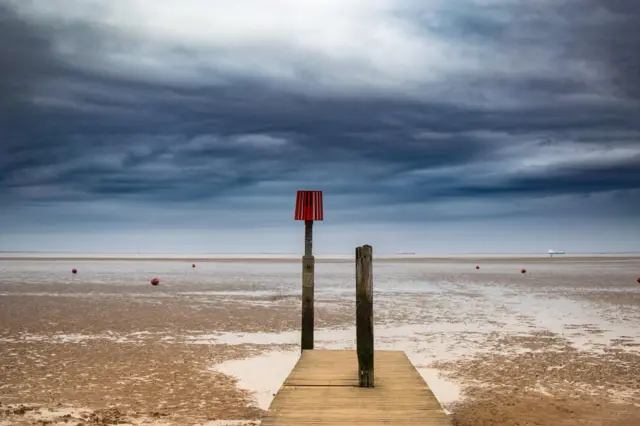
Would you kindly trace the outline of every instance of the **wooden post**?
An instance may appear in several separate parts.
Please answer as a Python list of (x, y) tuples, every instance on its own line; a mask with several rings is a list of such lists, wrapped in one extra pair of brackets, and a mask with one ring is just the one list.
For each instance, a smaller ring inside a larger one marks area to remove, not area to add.
[(313, 229), (313, 221), (311, 220), (305, 220), (305, 256), (312, 256), (312, 249)]
[(374, 387), (374, 344), (373, 321), (373, 278), (372, 255), (372, 247), (368, 245), (356, 248), (356, 319), (357, 351), (359, 375), (359, 387)]
[(314, 345), (314, 277), (315, 261), (312, 252), (312, 232), (313, 220), (305, 220), (305, 254), (302, 259), (302, 265), (303, 269), (302, 274), (302, 313), (301, 336), (301, 350), (312, 350)]

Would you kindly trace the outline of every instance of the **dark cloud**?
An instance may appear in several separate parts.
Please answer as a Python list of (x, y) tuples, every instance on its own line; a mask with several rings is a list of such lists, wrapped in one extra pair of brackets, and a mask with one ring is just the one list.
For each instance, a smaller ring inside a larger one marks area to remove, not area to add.
[[(640, 52), (637, 48), (640, 38), (637, 28), (640, 24), (640, 6), (638, 2), (621, 0), (606, 1), (602, 0), (591, 0), (591, 2), (601, 10), (610, 14), (607, 24), (600, 26), (595, 25), (585, 31), (585, 44), (594, 58), (599, 58), (605, 62), (614, 83), (622, 92), (636, 100), (640, 100)], [(637, 103), (635, 113), (639, 112)]]
[[(2, 110), (0, 153), (0, 197), (17, 225), (22, 208), (37, 206), (43, 209), (114, 202), (126, 206), (179, 206), (183, 208), (234, 206), (239, 196), (256, 209), (285, 209), (255, 196), (285, 199), (301, 186), (323, 188), (330, 196), (368, 205), (406, 209), (405, 220), (425, 218), (426, 205), (466, 199), (464, 218), (514, 216), (527, 214), (526, 200), (640, 189), (640, 61), (637, 46), (640, 42), (640, 3), (623, 1), (573, 0), (533, 6), (515, 6), (508, 2), (491, 8), (445, 9), (436, 25), (418, 12), (408, 16), (412, 26), (495, 55), (487, 57), (486, 71), (461, 67), (432, 84), (427, 78), (402, 90), (363, 90), (357, 77), (345, 74), (345, 90), (322, 90), (329, 77), (321, 59), (308, 57), (300, 66), (294, 84), (242, 73), (228, 74), (206, 63), (197, 75), (210, 74), (210, 80), (145, 77), (138, 71), (105, 67), (104, 57), (114, 50), (140, 50), (142, 59), (155, 60), (152, 42), (139, 35), (95, 23), (55, 24), (12, 8), (16, 3), (0, 1), (0, 95)], [(176, 43), (170, 50), (167, 74), (197, 69), (197, 46)], [(128, 215), (88, 210), (82, 214), (104, 224), (107, 217), (125, 221)], [(352, 218), (347, 202), (334, 205), (336, 217)], [(64, 56), (56, 42), (73, 42), (73, 54)], [(507, 210), (503, 200), (525, 201), (525, 206)], [(495, 203), (496, 209), (473, 210), (476, 202)], [(393, 213), (384, 209), (372, 216), (393, 220)], [(428, 217), (443, 220), (453, 215), (439, 210)], [(636, 213), (629, 204), (620, 203), (630, 216)], [(407, 204), (423, 204), (413, 211)], [(504, 63), (488, 63), (499, 57)]]
[(617, 164), (613, 166), (606, 166), (596, 165), (579, 167), (561, 168), (555, 169), (544, 175), (539, 175), (519, 177), (508, 180), (505, 184), (498, 186), (469, 185), (455, 189), (455, 194), (459, 196), (482, 196), (494, 194), (507, 195), (516, 194), (520, 195), (527, 194), (536, 196), (547, 195), (586, 194), (618, 190), (630, 190), (640, 188), (640, 155), (621, 164)]
[(0, 79), (0, 103), (4, 115), (11, 111), (8, 107), (15, 108), (19, 107), (21, 102), (25, 100), (25, 95), (31, 92), (33, 85), (42, 75), (43, 71), (56, 62), (50, 51), (46, 36), (36, 27), (30, 25), (18, 17), (10, 7), (0, 3), (0, 69), (2, 73), (2, 79)]

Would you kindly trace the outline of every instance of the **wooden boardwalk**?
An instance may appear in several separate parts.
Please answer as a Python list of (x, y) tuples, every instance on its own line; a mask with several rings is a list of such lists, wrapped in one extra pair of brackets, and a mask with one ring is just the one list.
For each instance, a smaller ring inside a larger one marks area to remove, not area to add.
[(419, 373), (402, 351), (375, 351), (375, 388), (360, 388), (358, 380), (358, 364), (356, 351), (310, 350), (303, 352), (298, 362), (278, 392), (261, 424), (263, 426), (326, 425), (391, 425), (416, 426), (420, 425), (439, 426), (452, 426), (439, 403)]

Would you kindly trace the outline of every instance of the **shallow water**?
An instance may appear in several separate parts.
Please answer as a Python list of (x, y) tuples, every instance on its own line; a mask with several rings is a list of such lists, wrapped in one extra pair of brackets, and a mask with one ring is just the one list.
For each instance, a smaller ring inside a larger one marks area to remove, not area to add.
[[(430, 333), (451, 330), (488, 332), (495, 329), (520, 331), (533, 326), (558, 333), (572, 334), (574, 330), (565, 330), (565, 324), (580, 325), (593, 324), (604, 330), (605, 334), (592, 339), (623, 335), (638, 336), (638, 324), (631, 308), (627, 311), (629, 321), (622, 321), (619, 307), (609, 311), (608, 318), (590, 301), (581, 297), (591, 292), (602, 291), (640, 294), (640, 286), (635, 281), (640, 261), (614, 262), (604, 259), (599, 262), (572, 262), (519, 265), (495, 262), (482, 265), (480, 270), (474, 270), (475, 263), (374, 263), (374, 295), (375, 313), (395, 314), (397, 321), (387, 319), (387, 326), (397, 326), (406, 323), (423, 324)], [(296, 304), (300, 293), (301, 266), (297, 263), (275, 262), (205, 262), (192, 269), (191, 262), (119, 261), (18, 261), (2, 260), (0, 264), (0, 295), (58, 296), (99, 298), (112, 296), (147, 299), (180, 297), (198, 301), (229, 300), (266, 303), (281, 301)], [(320, 302), (353, 303), (355, 290), (354, 266), (349, 263), (321, 263), (316, 265), (315, 298)], [(158, 286), (149, 286), (149, 279), (159, 277), (162, 283)], [(527, 267), (527, 274), (520, 274), (520, 266)], [(70, 273), (73, 267), (78, 268), (78, 275)]]

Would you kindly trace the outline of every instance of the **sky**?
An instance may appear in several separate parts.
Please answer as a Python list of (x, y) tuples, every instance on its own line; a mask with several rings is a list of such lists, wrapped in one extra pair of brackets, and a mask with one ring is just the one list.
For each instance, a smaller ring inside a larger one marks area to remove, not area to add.
[(550, 248), (576, 252), (640, 251), (640, 48), (640, 2), (621, 0), (245, 0), (240, 2), (209, 0), (0, 0), (0, 251), (294, 253), (303, 251), (303, 223), (292, 220), (297, 189), (324, 191), (324, 221), (314, 224), (315, 253), (351, 253), (357, 245), (372, 244), (376, 253), (545, 253)]

